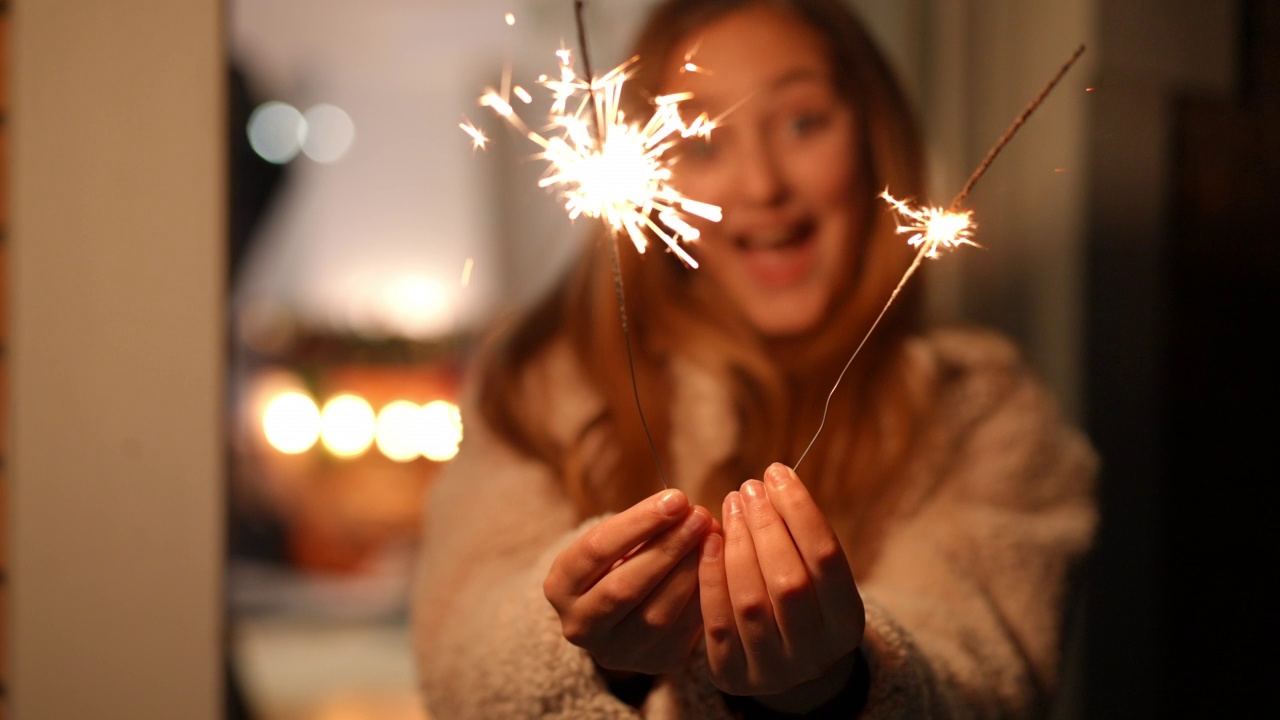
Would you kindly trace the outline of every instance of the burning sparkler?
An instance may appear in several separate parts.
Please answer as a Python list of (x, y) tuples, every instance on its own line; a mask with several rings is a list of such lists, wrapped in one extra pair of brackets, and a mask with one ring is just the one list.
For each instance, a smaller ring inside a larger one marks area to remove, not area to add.
[(939, 249), (953, 249), (962, 245), (980, 246), (971, 239), (976, 226), (972, 220), (972, 212), (959, 209), (976, 183), (987, 170), (995, 158), (1034, 110), (1038, 107), (1084, 51), (1085, 47), (1080, 45), (1034, 99), (1028, 104), (993, 146), (947, 209), (932, 207), (914, 207), (892, 196), (886, 190), (880, 195), (891, 207), (899, 219), (898, 234), (911, 234), (908, 243), (920, 249), (878, 315), (840, 373), (827, 397), (819, 427), (793, 467), (797, 469), (823, 429), (832, 397), (848, 369), (894, 300), (925, 258), (940, 258)]
[[(508, 98), (493, 89), (482, 94), (480, 104), (491, 109), (538, 146), (549, 167), (538, 186), (560, 188), (570, 220), (583, 216), (600, 219), (616, 232), (626, 235), (641, 254), (649, 244), (650, 233), (658, 238), (688, 266), (697, 268), (697, 262), (680, 244), (697, 239), (700, 232), (688, 221), (691, 215), (715, 222), (721, 219), (720, 207), (687, 198), (670, 185), (671, 169), (663, 160), (664, 153), (680, 139), (708, 135), (716, 124), (705, 112), (687, 124), (680, 115), (679, 104), (692, 96), (688, 92), (655, 98), (655, 112), (645, 124), (630, 123), (620, 106), (624, 83), (632, 76), (637, 58), (633, 58), (600, 77), (579, 77), (573, 67), (571, 50), (559, 49), (559, 74), (538, 82), (552, 93), (548, 135), (531, 130), (515, 111)], [(461, 125), (479, 148), (488, 139), (468, 123)], [(518, 86), (515, 92), (527, 104), (532, 98)]]
[(899, 218), (899, 222), (909, 222), (896, 228), (898, 234), (913, 234), (908, 240), (909, 245), (920, 248), (921, 257), (935, 258), (939, 256), (938, 248), (951, 249), (965, 244), (979, 246), (972, 239), (974, 228), (971, 211), (955, 212), (933, 207), (914, 208), (890, 195), (886, 189), (880, 197), (890, 204)]
[[(680, 104), (693, 96), (687, 92), (656, 97), (653, 113), (645, 124), (630, 123), (621, 107), (622, 90), (639, 60), (634, 57), (598, 78), (592, 73), (583, 18), (583, 0), (574, 0), (575, 16), (585, 75), (580, 77), (573, 67), (571, 51), (562, 47), (557, 53), (560, 73), (555, 78), (541, 77), (538, 82), (552, 93), (548, 135), (531, 130), (510, 105), (506, 72), (501, 92), (490, 90), (481, 95), (480, 104), (491, 109), (538, 146), (549, 166), (538, 186), (560, 188), (570, 220), (583, 216), (602, 220), (616, 235), (626, 235), (640, 254), (648, 248), (650, 232), (690, 268), (699, 264), (680, 244), (698, 239), (700, 231), (689, 221), (695, 216), (717, 223), (721, 218), (720, 207), (686, 197), (670, 185), (671, 169), (662, 159), (667, 150), (684, 138), (708, 136), (717, 123), (704, 113), (687, 124), (680, 115)], [(658, 453), (644, 416), (636, 381), (616, 242), (610, 242), (615, 286), (636, 404), (663, 486), (667, 487)], [(469, 121), (459, 124), (478, 148), (483, 148), (488, 138)], [(527, 105), (533, 98), (517, 85), (510, 90)], [(686, 57), (686, 72), (705, 72)], [(514, 16), (506, 14), (507, 25), (514, 25)]]

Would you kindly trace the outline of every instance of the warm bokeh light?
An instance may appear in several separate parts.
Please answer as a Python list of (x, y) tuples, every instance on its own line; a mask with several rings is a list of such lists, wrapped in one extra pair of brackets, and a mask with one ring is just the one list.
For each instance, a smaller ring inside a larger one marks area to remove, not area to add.
[(381, 292), (380, 324), (389, 331), (411, 338), (425, 339), (449, 330), (449, 308), (453, 298), (443, 282), (434, 278), (417, 275), (406, 275), (388, 283)]
[(359, 455), (366, 451), (374, 439), (376, 428), (376, 415), (368, 401), (356, 395), (344, 394), (335, 397), (326, 402), (321, 413), (321, 440), (325, 447), (333, 454), (340, 457), (351, 457)]
[(421, 457), (437, 462), (447, 462), (457, 454), (463, 431), (458, 405), (446, 400), (436, 400), (423, 405), (404, 399), (392, 400), (376, 412), (368, 400), (354, 393), (344, 393), (331, 398), (320, 407), (307, 392), (296, 390), (276, 390), (262, 406), (261, 422), (268, 444), (282, 453), (296, 455), (312, 449), (318, 441), (334, 456), (348, 459), (360, 456), (374, 445), (385, 458), (402, 463)]
[(442, 400), (435, 400), (423, 406), (421, 412), (424, 419), (425, 431), (421, 437), (420, 450), (423, 456), (433, 461), (442, 462), (448, 461), (456, 455), (462, 438), (463, 430), (459, 408), (453, 403)]
[(270, 445), (280, 452), (288, 454), (297, 454), (307, 451), (315, 444), (321, 433), (321, 414), (312, 398), (302, 393), (290, 391), (279, 394), (269, 402), (263, 414), (262, 423), (266, 438)]
[(422, 406), (406, 400), (399, 400), (387, 404), (378, 412), (375, 439), (378, 449), (388, 458), (397, 462), (407, 462), (419, 456), (422, 439), (429, 433), (428, 418)]

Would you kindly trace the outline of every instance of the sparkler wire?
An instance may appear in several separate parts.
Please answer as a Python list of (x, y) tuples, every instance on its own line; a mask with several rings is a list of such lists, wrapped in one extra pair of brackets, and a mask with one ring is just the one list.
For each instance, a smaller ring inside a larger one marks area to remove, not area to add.
[(893, 291), (890, 297), (846, 363), (827, 396), (821, 421), (818, 428), (803, 452), (791, 469), (797, 469), (813, 446), (825, 425), (831, 401), (841, 381), (856, 357), (907, 281), (919, 266), (929, 250), (929, 246), (923, 242), (911, 265)]
[(951, 204), (951, 211), (957, 210), (967, 197), (973, 187), (986, 171), (999, 153), (1030, 115), (1038, 107), (1085, 50), (1085, 46), (1081, 44), (1040, 92), (1022, 111), (989, 151), (984, 159), (968, 180)]
[(595, 115), (597, 122), (597, 142), (603, 142), (605, 130), (604, 121), (598, 109), (594, 89), (595, 77), (592, 70), (583, 15), (584, 11), (584, 0), (574, 0), (576, 29), (586, 81), (588, 94), (592, 107), (596, 109)]
[(608, 240), (612, 253), (612, 262), (615, 290), (619, 305), (624, 340), (630, 372), (630, 378), (638, 414), (657, 467), (659, 477), (665, 490), (668, 486), (666, 479), (652, 435), (647, 424), (641, 403), (637, 382), (628, 328), (627, 316), (623, 286), (621, 279), (619, 253), (617, 247), (617, 238), (611, 235)]
[[(621, 275), (619, 254), (615, 234), (611, 232), (607, 240), (611, 251), (614, 286), (619, 306), (622, 329), (634, 398), (638, 414), (650, 448), (659, 477), (664, 489), (668, 487), (658, 451), (645, 417), (639, 393), (629, 332), (624, 292)], [(584, 0), (574, 0), (575, 18), (581, 58), (587, 82), (588, 95), (597, 120), (597, 143), (604, 143), (605, 124), (596, 101), (594, 90), (595, 77), (591, 67), (583, 16)]]
[[(1015, 119), (1011, 125), (1000, 137), (951, 203), (950, 212), (957, 212), (974, 186), (990, 166), (998, 154), (1012, 138), (1030, 115), (1039, 106), (1085, 50), (1083, 43), (1073, 53), (1052, 78)], [(819, 427), (792, 468), (798, 468), (813, 446), (825, 425), (832, 398), (845, 374), (907, 281), (919, 267), (923, 259), (936, 251), (936, 244), (923, 241), (913, 261), (839, 374), (827, 397)]]

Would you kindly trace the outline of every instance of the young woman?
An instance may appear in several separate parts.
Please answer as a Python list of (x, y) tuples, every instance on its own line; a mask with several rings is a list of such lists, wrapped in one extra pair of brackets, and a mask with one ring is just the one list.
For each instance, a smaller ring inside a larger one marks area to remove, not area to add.
[(631, 117), (641, 117), (652, 96), (689, 90), (691, 111), (727, 116), (709, 139), (692, 139), (671, 151), (676, 182), (685, 195), (721, 206), (723, 220), (701, 225), (697, 271), (660, 252), (621, 254), (638, 386), (669, 490), (665, 489), (634, 400), (605, 237), (588, 249), (550, 295), (515, 324), (500, 330), (478, 364), (464, 409), (466, 440), (432, 492), (413, 610), (418, 661), (432, 718), (651, 718), (1025, 716), (1043, 712), (1057, 687), (1060, 629), (1074, 571), (1093, 538), (1096, 457), (1085, 437), (1060, 419), (1053, 401), (1008, 341), (987, 330), (919, 327), (920, 277), (912, 277), (835, 392), (822, 432), (796, 473), (791, 469), (814, 436), (833, 383), (914, 257), (877, 192), (918, 199), (921, 190), (919, 146), (907, 104), (867, 34), (839, 0), (669, 0), (656, 8), (638, 41), (641, 73), (630, 82)]

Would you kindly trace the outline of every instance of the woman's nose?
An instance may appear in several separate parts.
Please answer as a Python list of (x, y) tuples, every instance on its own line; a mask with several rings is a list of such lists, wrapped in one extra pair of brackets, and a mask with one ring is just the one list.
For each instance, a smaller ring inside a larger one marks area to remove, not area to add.
[(742, 144), (737, 165), (738, 175), (737, 181), (742, 199), (752, 204), (763, 205), (772, 205), (778, 203), (785, 197), (786, 191), (785, 177), (776, 154), (763, 139), (758, 138)]

